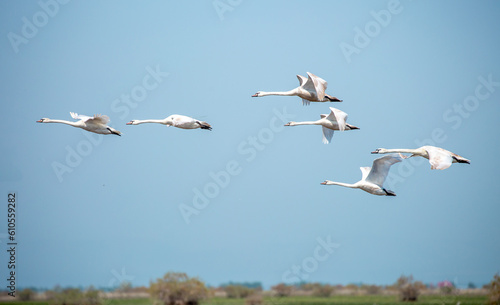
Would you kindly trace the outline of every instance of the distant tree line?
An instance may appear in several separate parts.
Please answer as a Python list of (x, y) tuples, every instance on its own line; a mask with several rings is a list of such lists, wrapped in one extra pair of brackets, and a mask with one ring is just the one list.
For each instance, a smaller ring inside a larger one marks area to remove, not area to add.
[[(198, 305), (202, 300), (207, 299), (215, 295), (217, 291), (223, 292), (225, 297), (232, 298), (246, 298), (246, 305), (263, 305), (262, 283), (258, 282), (229, 282), (217, 288), (208, 288), (200, 279), (191, 277), (184, 273), (168, 272), (161, 278), (151, 282), (149, 287), (133, 287), (129, 282), (123, 282), (115, 291), (123, 294), (137, 292), (143, 293), (148, 292), (156, 305)], [(429, 287), (420, 281), (415, 281), (412, 275), (407, 276), (401, 275), (394, 284), (387, 286), (368, 285), (364, 284), (335, 285), (303, 282), (295, 284), (280, 283), (271, 287), (271, 297), (284, 298), (298, 293), (305, 295), (328, 298), (341, 289), (350, 291), (355, 294), (379, 294), (386, 290), (399, 294), (400, 301), (411, 302), (417, 301), (420, 293)], [(56, 285), (55, 289), (44, 291), (45, 299), (52, 305), (102, 305), (106, 304), (102, 291), (91, 287), (87, 289), (75, 288), (62, 288)], [(500, 305), (500, 275), (496, 274), (491, 282), (482, 288), (488, 290), (488, 305)], [(430, 288), (438, 290), (443, 295), (454, 293), (456, 288), (451, 281), (443, 281)], [(36, 289), (26, 288), (18, 292), (19, 301), (33, 301), (37, 293)], [(471, 289), (471, 283), (467, 286)]]

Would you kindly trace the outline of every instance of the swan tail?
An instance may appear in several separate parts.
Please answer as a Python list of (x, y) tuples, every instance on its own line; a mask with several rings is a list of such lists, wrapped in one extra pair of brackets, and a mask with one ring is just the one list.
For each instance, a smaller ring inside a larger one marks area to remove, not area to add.
[(325, 94), (325, 98), (326, 98), (331, 102), (342, 102), (344, 101), (335, 97), (330, 96)]
[(470, 164), (470, 160), (467, 159), (457, 155), (456, 156), (452, 156), (453, 159), (458, 163), (463, 163)]
[(396, 196), (396, 194), (392, 191), (390, 190), (386, 190), (384, 187), (383, 190), (386, 194), (386, 196)]
[(197, 121), (197, 122), (200, 126), (201, 129), (205, 129), (212, 130), (212, 129), (211, 125), (206, 122), (202, 121)]

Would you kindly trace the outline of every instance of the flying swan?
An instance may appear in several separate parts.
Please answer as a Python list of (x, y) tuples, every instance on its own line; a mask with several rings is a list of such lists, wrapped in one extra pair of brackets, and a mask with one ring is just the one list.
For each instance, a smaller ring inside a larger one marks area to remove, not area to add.
[(121, 132), (112, 128), (106, 125), (111, 121), (107, 115), (95, 115), (92, 117), (84, 115), (79, 115), (73, 112), (70, 112), (71, 117), (74, 119), (78, 119), (80, 121), (76, 121), (56, 120), (47, 118), (43, 118), (37, 121), (39, 123), (60, 123), (69, 125), (75, 127), (81, 128), (87, 131), (99, 134), (112, 134), (116, 135), (121, 136)]
[(361, 129), (357, 127), (346, 123), (348, 115), (344, 112), (338, 109), (332, 107), (328, 107), (331, 111), (329, 115), (323, 114), (320, 115), (321, 119), (316, 121), (292, 122), (287, 123), (285, 126), (311, 125), (321, 125), (323, 132), (323, 143), (328, 144), (331, 140), (336, 129), (341, 131), (348, 130)]
[(307, 71), (308, 79), (300, 75), (297, 75), (298, 81), (299, 79), (300, 86), (296, 88), (289, 91), (281, 92), (269, 92), (259, 91), (251, 97), (258, 97), (271, 95), (288, 96), (297, 96), (301, 97), (304, 105), (308, 105), (312, 102), (342, 102), (342, 101), (325, 93), (327, 86), (327, 82), (321, 78)]
[(183, 129), (196, 129), (198, 128), (212, 130), (211, 125), (206, 122), (197, 120), (193, 118), (186, 116), (182, 115), (178, 115), (174, 114), (176, 115), (171, 115), (164, 119), (160, 120), (156, 119), (142, 120), (132, 120), (126, 124), (129, 125), (137, 125), (145, 123), (157, 123), (169, 126), (171, 126)]
[(435, 169), (442, 170), (446, 169), (452, 165), (452, 163), (465, 163), (470, 164), (470, 160), (469, 160), (451, 152), (442, 148), (431, 146), (423, 146), (416, 149), (391, 149), (379, 148), (372, 152), (372, 154), (400, 153), (412, 153), (409, 157), (405, 156), (404, 158), (408, 158), (416, 156), (420, 156), (428, 159), (431, 165), (431, 169)]
[(325, 185), (337, 185), (352, 188), (358, 188), (369, 193), (374, 195), (387, 196), (397, 196), (393, 191), (387, 190), (382, 186), (388, 174), (390, 167), (394, 164), (400, 162), (404, 159), (400, 154), (391, 154), (374, 160), (372, 167), (360, 167), (362, 174), (362, 179), (354, 184), (350, 184), (326, 180), (320, 184)]

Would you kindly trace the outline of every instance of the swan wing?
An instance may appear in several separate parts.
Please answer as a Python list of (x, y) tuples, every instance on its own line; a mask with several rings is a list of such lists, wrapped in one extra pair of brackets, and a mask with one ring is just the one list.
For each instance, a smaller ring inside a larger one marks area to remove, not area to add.
[(108, 124), (110, 120), (108, 116), (107, 115), (103, 115), (99, 114), (97, 115), (95, 115), (87, 120), (87, 123), (102, 125), (106, 125)]
[(360, 167), (360, 169), (362, 173), (362, 179), (360, 180), (365, 180), (369, 174), (371, 169), (371, 167)]
[(370, 182), (382, 187), (385, 180), (388, 174), (390, 167), (394, 164), (402, 161), (404, 159), (398, 154), (392, 154), (379, 158), (375, 159), (371, 169), (365, 180), (365, 181)]
[(190, 117), (182, 115), (174, 115), (172, 119), (173, 125), (175, 127), (189, 127), (197, 122), (196, 121), (196, 120)]
[(453, 159), (451, 155), (446, 151), (442, 149), (436, 148), (426, 147), (426, 150), (428, 154), (429, 158), (429, 162), (431, 165), (431, 169), (435, 169), (442, 170), (446, 169), (452, 165)]
[(323, 143), (325, 144), (329, 144), (333, 136), (334, 132), (334, 130), (327, 128), (323, 126), (322, 125), (323, 135)]
[(311, 93), (316, 95), (318, 101), (322, 101), (324, 98), (327, 85), (327, 82), (311, 73), (307, 72), (308, 78), (306, 82), (301, 85), (302, 89), (303, 89)]
[(347, 113), (344, 112), (338, 109), (331, 107), (329, 107), (331, 111), (331, 112), (326, 118), (331, 121), (337, 122), (340, 131), (344, 131), (346, 126), (346, 121), (348, 116)]
[(84, 115), (80, 115), (76, 113), (72, 112), (70, 112), (71, 117), (74, 119), (76, 119), (81, 120), (85, 122), (92, 118), (92, 117)]
[(307, 78), (304, 78), (306, 77), (300, 75), (296, 75), (299, 81), (300, 86), (301, 86), (305, 83), (307, 82)]
[(325, 96), (325, 92), (327, 87), (327, 82), (321, 78), (311, 73), (307, 72), (308, 78), (309, 79), (311, 79), (314, 85), (314, 88), (318, 97), (318, 100), (321, 101), (323, 100)]

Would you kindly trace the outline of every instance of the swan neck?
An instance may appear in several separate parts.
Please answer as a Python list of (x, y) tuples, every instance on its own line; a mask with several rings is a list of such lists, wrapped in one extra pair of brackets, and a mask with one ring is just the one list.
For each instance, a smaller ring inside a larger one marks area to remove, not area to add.
[(339, 182), (330, 181), (326, 184), (329, 185), (336, 185), (345, 187), (354, 188), (358, 188), (357, 184), (351, 184)]
[(296, 89), (292, 89), (292, 90), (280, 92), (267, 92), (261, 91), (259, 95), (262, 96), (274, 95), (283, 96), (293, 96), (297, 95), (297, 91)]
[(153, 119), (149, 119), (145, 120), (136, 120), (135, 123), (137, 125), (145, 123), (153, 123), (166, 124), (166, 121), (165, 120)]
[(79, 122), (75, 122), (63, 120), (53, 119), (51, 119), (45, 122), (46, 123), (57, 123), (66, 124), (71, 126), (78, 127), (81, 125), (77, 123)]
[(408, 153), (413, 154), (417, 152), (417, 150), (415, 149), (386, 149), (385, 152), (388, 153)]
[(301, 122), (295, 122), (291, 125), (293, 126), (302, 125), (321, 125), (320, 122), (321, 121), (305, 121)]

